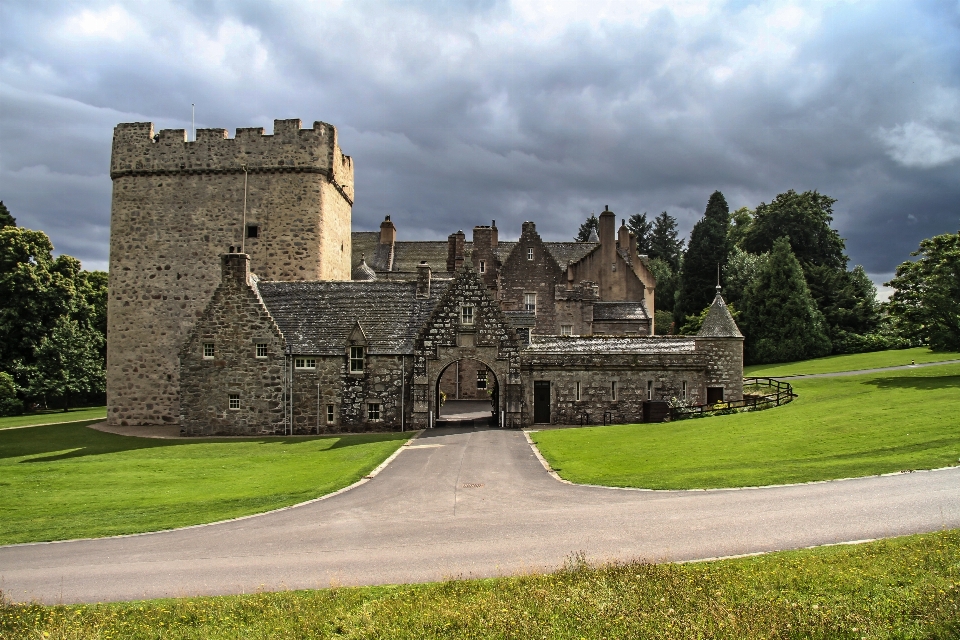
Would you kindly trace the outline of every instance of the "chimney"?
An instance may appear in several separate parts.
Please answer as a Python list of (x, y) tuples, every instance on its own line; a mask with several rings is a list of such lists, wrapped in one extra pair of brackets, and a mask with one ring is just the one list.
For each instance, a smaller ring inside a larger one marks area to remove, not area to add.
[(421, 261), (417, 266), (417, 280), (416, 297), (420, 299), (426, 299), (430, 297), (431, 277), (431, 269), (426, 261)]
[(622, 219), (622, 224), (618, 231), (618, 241), (619, 247), (625, 251), (629, 251), (630, 243), (630, 232), (626, 224), (625, 219)]
[(531, 221), (524, 221), (522, 225), (521, 235), (525, 235), (529, 232), (530, 233), (536, 233), (535, 223)]
[(629, 235), (629, 253), (631, 260), (637, 257), (638, 253), (637, 238), (635, 234), (631, 232)]
[(617, 260), (616, 235), (616, 215), (606, 207), (599, 217), (600, 261), (599, 280), (601, 300), (617, 300), (615, 291), (616, 283), (619, 279), (616, 272)]
[(379, 244), (384, 245), (393, 245), (396, 238), (396, 226), (392, 223), (390, 215), (387, 215), (380, 226), (380, 235)]
[(460, 269), (463, 265), (465, 249), (465, 233), (460, 229), (459, 231), (448, 236), (448, 245), (447, 272), (454, 272)]
[(475, 270), (488, 288), (496, 288), (498, 273), (496, 251), (497, 242), (495, 226), (478, 225), (474, 227), (472, 239), (473, 246), (472, 255), (472, 263)]
[(247, 285), (249, 280), (249, 256), (244, 253), (234, 253), (231, 246), (231, 253), (222, 254), (221, 259), (221, 268), (222, 282), (225, 284), (230, 283)]
[(615, 214), (605, 207), (605, 210), (599, 215), (599, 227), (598, 232), (601, 245), (605, 247), (608, 246), (615, 247), (615, 240), (616, 232), (615, 223)]
[(491, 237), (491, 248), (495, 250), (498, 245), (498, 231), (495, 220), (492, 220), (491, 229), (492, 230)]

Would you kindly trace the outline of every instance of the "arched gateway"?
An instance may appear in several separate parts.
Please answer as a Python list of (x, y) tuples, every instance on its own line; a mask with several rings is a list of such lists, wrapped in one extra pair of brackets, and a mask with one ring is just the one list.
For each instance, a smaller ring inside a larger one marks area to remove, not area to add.
[(497, 387), (496, 402), (492, 409), (498, 424), (507, 427), (520, 426), (523, 393), (520, 375), (520, 347), (498, 303), (491, 298), (484, 284), (473, 270), (468, 267), (457, 273), (456, 279), (437, 304), (429, 320), (418, 334), (415, 346), (413, 379), (414, 425), (418, 428), (432, 427), (439, 412), (438, 391), (440, 379), (446, 369), (457, 361), (468, 360), (476, 361), (485, 365), (495, 379)]

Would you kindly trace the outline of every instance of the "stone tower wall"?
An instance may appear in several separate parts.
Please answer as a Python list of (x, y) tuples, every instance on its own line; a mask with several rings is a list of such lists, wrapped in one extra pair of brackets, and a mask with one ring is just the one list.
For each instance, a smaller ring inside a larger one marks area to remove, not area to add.
[[(195, 142), (187, 142), (184, 130), (162, 130), (155, 137), (152, 123), (119, 124), (115, 129), (111, 165), (113, 183), (108, 314), (107, 400), (110, 424), (174, 424), (179, 418), (178, 350), (220, 282), (220, 255), (242, 244), (258, 277), (271, 280), (350, 279), (353, 161), (339, 150), (335, 127), (317, 121), (311, 129), (300, 129), (300, 120), (276, 120), (273, 135), (263, 135), (263, 129), (238, 129), (236, 138), (227, 138), (225, 129), (200, 129)], [(258, 238), (244, 239), (243, 210), (245, 176), (247, 208), (246, 225), (258, 225)]]

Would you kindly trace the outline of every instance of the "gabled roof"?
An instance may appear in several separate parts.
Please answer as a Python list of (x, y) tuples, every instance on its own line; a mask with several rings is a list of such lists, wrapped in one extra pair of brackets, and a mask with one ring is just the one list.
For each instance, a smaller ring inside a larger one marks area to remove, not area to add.
[(524, 350), (528, 353), (587, 354), (658, 354), (691, 353), (696, 351), (695, 337), (669, 337), (647, 336), (630, 337), (616, 336), (573, 337), (559, 336), (537, 336), (535, 342)]
[(701, 328), (697, 335), (698, 337), (707, 338), (743, 338), (743, 337), (728, 309), (726, 304), (721, 295), (718, 286), (715, 298), (709, 310)]
[(596, 242), (544, 242), (544, 244), (561, 267), (565, 267), (581, 260), (594, 250), (600, 246), (598, 241)]
[(643, 302), (595, 302), (593, 305), (593, 321), (609, 321), (613, 320), (626, 321), (640, 321), (649, 319), (649, 315)]
[(430, 299), (416, 299), (416, 282), (402, 281), (376, 281), (362, 282), (340, 281), (311, 281), (307, 282), (257, 282), (260, 295), (294, 354), (311, 355), (332, 355), (343, 354), (350, 336), (359, 323), (368, 342), (368, 351), (372, 354), (413, 354), (414, 340), (418, 331), (427, 321), (444, 287), (432, 286)]

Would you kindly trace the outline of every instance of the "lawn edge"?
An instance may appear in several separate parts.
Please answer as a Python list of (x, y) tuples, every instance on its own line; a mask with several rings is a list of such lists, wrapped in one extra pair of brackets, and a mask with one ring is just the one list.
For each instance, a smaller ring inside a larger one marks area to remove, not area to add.
[(548, 474), (559, 482), (575, 486), (627, 491), (636, 491), (666, 493), (734, 491), (769, 489), (861, 480), (871, 478), (887, 477), (907, 475), (915, 473), (927, 473), (954, 470), (960, 469), (960, 465), (955, 465), (930, 469), (923, 469), (905, 470), (879, 474), (791, 483), (734, 487), (697, 488), (687, 489), (654, 489), (638, 487), (620, 487), (616, 486), (573, 482), (561, 477), (550, 465), (529, 435), (543, 430), (541, 429), (524, 429), (523, 433), (534, 454), (540, 462)]
[(128, 538), (161, 534), (212, 526), (255, 518), (294, 509), (325, 500), (347, 492), (370, 481), (383, 470), (407, 447), (422, 434), (423, 430), (409, 432), (413, 435), (395, 451), (368, 474), (351, 484), (335, 491), (312, 499), (263, 512), (210, 522), (153, 531), (97, 537), (67, 539), (61, 540), (17, 543), (5, 545), (0, 545), (0, 549), (5, 548), (59, 544), (75, 542), (121, 538)]
[(105, 420), (105, 416), (103, 419), (99, 418), (91, 418), (58, 422), (33, 424), (8, 427), (0, 427), (0, 431), (9, 430), (47, 426), (52, 426), (66, 424), (70, 424), (82, 422), (87, 422), (97, 420)]

